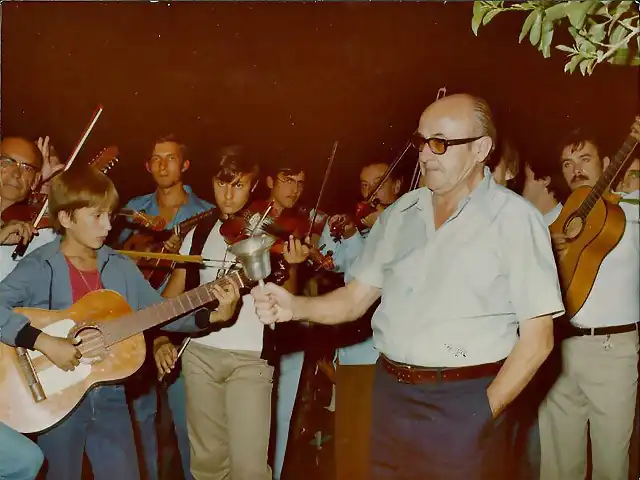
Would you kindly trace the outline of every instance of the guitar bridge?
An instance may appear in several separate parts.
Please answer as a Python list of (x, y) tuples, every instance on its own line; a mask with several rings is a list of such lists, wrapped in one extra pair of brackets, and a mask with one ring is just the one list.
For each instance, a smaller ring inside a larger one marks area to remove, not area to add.
[(24, 347), (17, 347), (16, 351), (19, 365), (26, 380), (30, 391), (33, 398), (36, 403), (42, 402), (47, 398), (41, 383), (38, 377), (30, 357)]

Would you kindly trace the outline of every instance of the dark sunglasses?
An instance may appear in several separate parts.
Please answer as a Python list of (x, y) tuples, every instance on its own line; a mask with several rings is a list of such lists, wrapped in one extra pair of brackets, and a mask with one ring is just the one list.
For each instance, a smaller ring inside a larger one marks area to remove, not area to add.
[(437, 155), (441, 155), (445, 153), (450, 146), (462, 145), (470, 143), (483, 137), (484, 136), (456, 139), (447, 139), (435, 137), (426, 138), (417, 132), (412, 135), (411, 142), (412, 146), (420, 152), (424, 150), (425, 145), (428, 145), (432, 152)]

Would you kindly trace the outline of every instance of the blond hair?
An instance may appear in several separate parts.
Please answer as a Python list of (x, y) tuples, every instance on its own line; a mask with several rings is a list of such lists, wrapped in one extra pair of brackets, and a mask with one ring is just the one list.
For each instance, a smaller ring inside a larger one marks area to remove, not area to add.
[(75, 211), (84, 208), (99, 208), (111, 211), (115, 210), (119, 201), (119, 197), (116, 189), (110, 178), (96, 169), (86, 164), (76, 164), (56, 177), (52, 183), (49, 195), (49, 214), (51, 225), (57, 233), (64, 234), (65, 229), (61, 224), (58, 217), (60, 212), (67, 212), (72, 219)]

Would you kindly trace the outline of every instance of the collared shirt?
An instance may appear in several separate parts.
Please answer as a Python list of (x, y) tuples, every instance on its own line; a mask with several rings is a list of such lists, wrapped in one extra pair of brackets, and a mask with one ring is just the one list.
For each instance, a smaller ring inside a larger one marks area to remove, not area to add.
[(563, 207), (563, 203), (558, 203), (553, 209), (543, 215), (543, 218), (547, 226), (549, 226), (557, 219), (561, 212)]
[[(170, 230), (185, 220), (207, 210), (214, 208), (214, 205), (200, 198), (193, 193), (192, 188), (184, 184), (183, 188), (187, 194), (187, 202), (179, 208), (171, 222), (167, 225), (166, 229)], [(133, 210), (154, 216), (158, 216), (160, 212), (159, 206), (157, 200), (157, 192), (148, 194), (133, 198), (126, 204), (124, 208)], [(120, 236), (120, 243), (125, 240), (134, 232), (130, 229), (124, 229)]]
[[(570, 321), (577, 326), (591, 328), (624, 325), (640, 322), (640, 303), (639, 299), (640, 285), (640, 225), (639, 221), (640, 211), (639, 206), (631, 203), (622, 202), (618, 204), (626, 215), (626, 225), (624, 233), (620, 241), (616, 246), (603, 260), (590, 293), (585, 303)], [(627, 194), (620, 194), (623, 199), (640, 199), (640, 190)]]
[[(248, 293), (242, 296), (242, 302), (237, 320), (231, 325), (220, 329), (206, 335), (192, 338), (192, 341), (206, 346), (229, 350), (261, 352), (263, 347), (264, 326), (259, 320), (256, 313), (253, 297)], [(221, 221), (219, 220), (209, 234), (202, 249), (202, 256), (214, 262), (205, 262), (199, 273), (201, 284), (213, 281), (217, 278), (222, 262), (234, 262), (236, 258), (229, 250), (224, 238), (220, 234)], [(180, 254), (188, 255), (191, 249), (194, 233), (193, 229), (185, 238), (180, 250)]]
[(393, 360), (410, 364), (434, 367), (452, 367), (481, 364), (501, 360), (509, 355), (517, 340), (518, 325), (532, 318), (545, 315), (561, 315), (564, 311), (549, 231), (539, 211), (526, 200), (494, 182), (489, 169), (485, 167), (484, 178), (472, 193), (460, 203), (453, 215), (436, 231), (434, 223), (431, 191), (425, 187), (408, 193), (382, 213), (372, 228), (362, 253), (353, 265), (351, 273), (360, 282), (381, 289), (381, 302), (372, 319), (375, 347)]
[[(325, 253), (330, 250), (333, 251), (333, 257), (336, 272), (341, 272), (345, 273), (345, 282), (350, 281), (350, 268), (363, 249), (366, 239), (359, 231), (352, 236), (337, 243), (330, 235), (330, 229), (327, 222), (320, 238), (319, 245), (324, 246), (321, 252)], [(375, 348), (372, 336), (363, 341), (352, 345), (337, 349), (337, 357), (340, 364), (345, 365), (367, 365), (374, 364), (379, 357), (379, 353)]]

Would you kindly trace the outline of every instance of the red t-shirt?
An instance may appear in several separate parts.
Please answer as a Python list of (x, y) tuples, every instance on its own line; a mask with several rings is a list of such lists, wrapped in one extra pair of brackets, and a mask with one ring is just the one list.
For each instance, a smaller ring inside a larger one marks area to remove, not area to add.
[(101, 289), (103, 288), (98, 270), (90, 271), (90, 272), (78, 270), (67, 258), (67, 262), (69, 266), (70, 281), (72, 293), (72, 300), (74, 303), (92, 291)]

